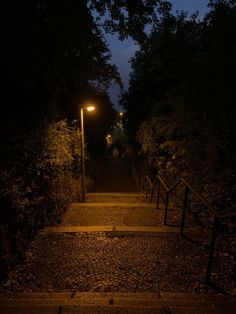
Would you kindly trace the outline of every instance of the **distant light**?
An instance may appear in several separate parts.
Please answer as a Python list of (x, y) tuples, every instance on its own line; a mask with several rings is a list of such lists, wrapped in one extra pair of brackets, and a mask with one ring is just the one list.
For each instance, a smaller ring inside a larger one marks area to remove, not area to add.
[(93, 106), (87, 106), (86, 109), (88, 111), (94, 111), (95, 109), (95, 107)]
[(107, 134), (106, 137), (106, 139), (108, 147), (110, 147), (112, 144), (112, 135), (111, 134)]
[(123, 112), (119, 112), (119, 114), (121, 117), (125, 114)]

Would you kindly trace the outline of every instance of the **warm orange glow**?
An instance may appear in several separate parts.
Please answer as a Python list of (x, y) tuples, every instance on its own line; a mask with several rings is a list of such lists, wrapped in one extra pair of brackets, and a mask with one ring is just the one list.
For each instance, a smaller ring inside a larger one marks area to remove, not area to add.
[(94, 111), (95, 110), (95, 106), (91, 105), (87, 106), (86, 105), (86, 110), (89, 111)]
[(118, 114), (122, 117), (124, 113), (122, 112), (121, 112)]
[(108, 133), (107, 138), (111, 138), (111, 135), (109, 134)]

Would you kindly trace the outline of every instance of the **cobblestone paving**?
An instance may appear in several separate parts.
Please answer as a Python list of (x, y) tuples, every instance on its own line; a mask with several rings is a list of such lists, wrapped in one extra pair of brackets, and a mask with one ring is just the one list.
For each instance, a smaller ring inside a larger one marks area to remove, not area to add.
[[(187, 292), (201, 291), (204, 278), (207, 254), (207, 250), (203, 247), (185, 240), (181, 241), (177, 236), (155, 237), (150, 236), (142, 237), (109, 237), (104, 234), (93, 233), (89, 234), (76, 234), (72, 235), (64, 234), (54, 235), (56, 234), (39, 235), (28, 252), (27, 261), (12, 272), (7, 283), (1, 289), (2, 291), (27, 292), (91, 291), (96, 292), (147, 292), (170, 291)], [(218, 263), (217, 267), (223, 275), (225, 271)], [(224, 257), (224, 265), (230, 265), (226, 262), (229, 257)], [(226, 269), (228, 275), (231, 269)]]
[[(93, 206), (87, 206), (83, 207), (82, 204), (72, 204), (64, 216), (61, 225), (64, 226), (94, 226), (98, 225), (107, 226), (115, 225), (120, 226), (138, 226), (155, 227), (163, 225), (164, 219), (164, 209), (162, 204), (158, 210), (153, 202), (153, 204), (147, 203), (150, 207), (143, 207), (139, 206), (135, 207), (128, 207), (129, 203), (125, 206), (119, 206), (118, 202), (116, 206), (96, 206), (96, 202)], [(173, 209), (174, 205), (170, 203), (167, 219), (167, 224), (171, 226), (180, 226), (182, 212), (181, 208), (177, 209)], [(211, 230), (206, 228), (206, 223), (200, 228), (201, 224), (195, 219), (193, 213), (191, 212), (186, 214), (186, 226), (194, 226), (195, 228), (199, 228), (200, 232), (210, 234)], [(104, 196), (100, 197), (96, 196), (96, 200), (104, 201)]]

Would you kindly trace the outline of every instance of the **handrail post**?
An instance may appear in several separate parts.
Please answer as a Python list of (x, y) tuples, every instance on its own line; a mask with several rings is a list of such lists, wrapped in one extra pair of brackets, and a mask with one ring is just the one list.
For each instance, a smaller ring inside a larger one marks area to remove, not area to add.
[(207, 267), (206, 274), (205, 282), (208, 286), (210, 284), (211, 272), (213, 263), (213, 259), (215, 250), (217, 234), (218, 232), (219, 223), (219, 219), (216, 215), (214, 218), (212, 234), (211, 238), (210, 247), (208, 255)]
[(168, 211), (169, 199), (169, 191), (167, 191), (166, 199), (165, 206), (164, 221), (164, 225), (168, 224), (167, 223), (167, 215)]
[(158, 210), (159, 206), (160, 194), (160, 180), (158, 179), (157, 195), (157, 202), (156, 207)]
[(186, 186), (185, 190), (184, 201), (182, 215), (181, 221), (181, 225), (180, 232), (182, 238), (183, 236), (185, 222), (186, 212), (188, 204), (189, 188)]

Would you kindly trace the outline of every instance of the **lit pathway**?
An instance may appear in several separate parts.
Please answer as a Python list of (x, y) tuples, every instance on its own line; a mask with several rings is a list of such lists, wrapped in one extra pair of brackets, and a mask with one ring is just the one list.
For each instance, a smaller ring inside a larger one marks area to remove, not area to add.
[(131, 170), (131, 166), (130, 161), (126, 160), (118, 159), (110, 159), (105, 163), (101, 173), (100, 178), (97, 184), (96, 191), (97, 192), (114, 192), (118, 193), (121, 192), (121, 193), (125, 192), (127, 193), (132, 192), (136, 192), (137, 190), (133, 180), (132, 179)]
[[(232, 300), (222, 297), (209, 296), (206, 292), (215, 293), (203, 286), (207, 256), (207, 251), (204, 246), (185, 240), (181, 240), (177, 228), (162, 226), (163, 210), (157, 210), (154, 204), (150, 204), (142, 194), (135, 191), (131, 193), (126, 189), (134, 189), (131, 180), (128, 186), (124, 184), (125, 193), (113, 191), (87, 194), (86, 204), (78, 203), (71, 205), (60, 225), (42, 230), (33, 242), (27, 256), (27, 260), (10, 274), (9, 280), (1, 288), (2, 293), (0, 309), (0, 313), (58, 313), (172, 313), (176, 314), (183, 313), (233, 313), (234, 304)], [(225, 271), (219, 264), (218, 269), (222, 276), (220, 280), (225, 281)], [(179, 218), (178, 211), (173, 210), (172, 214)], [(230, 257), (224, 256), (224, 266)], [(186, 294), (197, 292), (201, 294)]]

